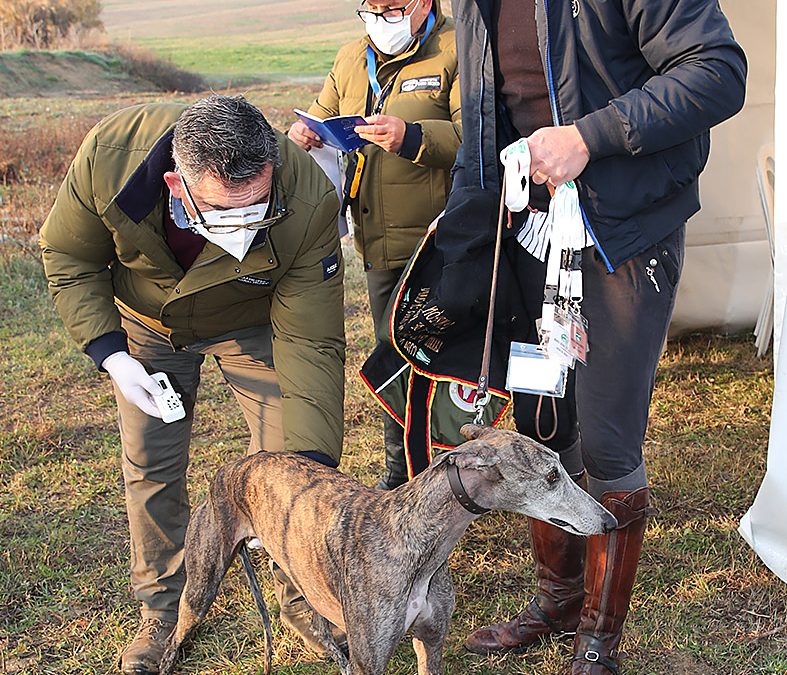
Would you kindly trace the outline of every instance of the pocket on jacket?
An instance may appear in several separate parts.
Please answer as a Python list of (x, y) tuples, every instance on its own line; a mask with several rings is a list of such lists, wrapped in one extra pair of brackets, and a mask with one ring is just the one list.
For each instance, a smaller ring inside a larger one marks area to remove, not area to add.
[(684, 258), (685, 224), (683, 224), (656, 244), (639, 256), (648, 275), (652, 277), (652, 282), (657, 290), (664, 284), (673, 295), (680, 280)]
[(663, 151), (659, 154), (670, 173), (677, 187), (683, 188), (696, 180), (706, 165), (709, 152), (709, 140), (707, 135), (700, 135), (686, 142)]

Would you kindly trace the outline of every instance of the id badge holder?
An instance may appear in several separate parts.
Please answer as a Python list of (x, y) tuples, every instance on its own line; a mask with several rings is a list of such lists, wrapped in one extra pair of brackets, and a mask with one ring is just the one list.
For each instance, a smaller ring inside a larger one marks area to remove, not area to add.
[(356, 152), (356, 163), (349, 189), (349, 197), (352, 201), (357, 197), (364, 168), (365, 161), (365, 157), (361, 152)]
[(552, 358), (537, 345), (517, 342), (511, 342), (506, 383), (506, 389), (513, 392), (540, 395), (561, 398), (565, 395), (568, 373), (568, 366), (559, 359)]
[(564, 309), (555, 308), (553, 320), (546, 344), (546, 350), (550, 358), (561, 361), (569, 367), (574, 368), (575, 355), (572, 350), (572, 345), (571, 338), (573, 331), (573, 322), (570, 316)]
[(574, 357), (584, 365), (587, 365), (587, 354), (590, 349), (587, 335), (588, 323), (584, 316), (571, 310), (569, 314), (571, 321), (570, 344), (571, 351)]

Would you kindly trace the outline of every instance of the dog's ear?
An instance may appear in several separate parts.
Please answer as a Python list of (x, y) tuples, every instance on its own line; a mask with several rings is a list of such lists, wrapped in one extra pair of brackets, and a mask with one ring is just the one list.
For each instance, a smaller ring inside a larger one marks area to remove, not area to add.
[(500, 460), (497, 450), (494, 446), (480, 440), (478, 441), (464, 444), (454, 451), (453, 456), (454, 463), (461, 469), (474, 469), (479, 470), (484, 468), (497, 466)]
[(460, 429), (460, 433), (468, 440), (473, 440), (484, 436), (490, 433), (494, 433), (494, 428), (492, 427), (473, 424), (464, 424)]

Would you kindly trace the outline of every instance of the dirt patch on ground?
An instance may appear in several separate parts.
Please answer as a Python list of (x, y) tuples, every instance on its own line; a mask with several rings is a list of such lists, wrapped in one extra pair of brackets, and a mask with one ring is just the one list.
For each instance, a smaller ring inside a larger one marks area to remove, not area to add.
[(0, 54), (0, 97), (5, 98), (40, 96), (62, 96), (77, 95), (81, 97), (92, 95), (102, 96), (128, 92), (154, 91), (159, 89), (150, 82), (133, 78), (124, 71), (122, 61), (116, 57), (90, 52), (67, 52), (21, 51)]

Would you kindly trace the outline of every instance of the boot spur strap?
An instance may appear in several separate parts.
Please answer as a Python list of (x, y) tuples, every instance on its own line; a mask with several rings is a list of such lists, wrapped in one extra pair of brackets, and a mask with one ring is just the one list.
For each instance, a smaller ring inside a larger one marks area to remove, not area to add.
[(551, 631), (556, 634), (557, 637), (570, 636), (575, 634), (575, 631), (567, 631), (547, 615), (541, 608), (538, 603), (536, 598), (534, 597), (529, 604), (527, 609), (540, 621), (550, 628)]
[(584, 651), (584, 653), (574, 655), (572, 661), (580, 661), (593, 664), (598, 664), (606, 668), (611, 673), (614, 675), (620, 675), (619, 667), (616, 661), (612, 658), (605, 656), (594, 650), (590, 649)]

